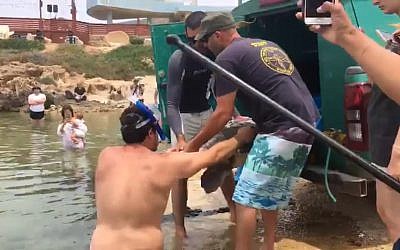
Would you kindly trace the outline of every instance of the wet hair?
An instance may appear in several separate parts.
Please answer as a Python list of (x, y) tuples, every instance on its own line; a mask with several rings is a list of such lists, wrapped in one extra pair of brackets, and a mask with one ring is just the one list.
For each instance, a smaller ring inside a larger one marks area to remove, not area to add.
[(206, 13), (202, 11), (194, 11), (187, 16), (185, 20), (185, 27), (186, 29), (189, 28), (193, 30), (199, 28), (201, 23), (201, 21), (206, 15)]
[(64, 120), (65, 118), (65, 111), (68, 110), (71, 112), (73, 118), (74, 114), (73, 109), (71, 105), (67, 104), (65, 105), (63, 105), (61, 112), (61, 114)]
[(122, 137), (125, 143), (130, 144), (136, 143), (140, 143), (144, 141), (150, 130), (155, 130), (153, 125), (150, 123), (144, 125), (138, 128), (138, 124), (147, 120), (145, 115), (137, 109), (135, 105), (131, 105), (130, 107), (126, 108), (120, 116), (121, 130)]

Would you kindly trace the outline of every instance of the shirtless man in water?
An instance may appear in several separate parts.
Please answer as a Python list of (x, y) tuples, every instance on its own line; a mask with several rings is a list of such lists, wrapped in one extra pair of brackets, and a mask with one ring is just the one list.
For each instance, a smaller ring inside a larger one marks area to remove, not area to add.
[(251, 142), (254, 134), (253, 129), (249, 128), (240, 129), (235, 137), (219, 143), (205, 151), (193, 153), (184, 153), (172, 152), (162, 153), (156, 152), (158, 145), (158, 136), (156, 130), (156, 123), (134, 105), (123, 111), (120, 119), (122, 136), (127, 145), (121, 146), (106, 147), (100, 154), (96, 171), (95, 186), (97, 213), (97, 224), (91, 242), (91, 250), (116, 249), (163, 249), (163, 236), (161, 230), (161, 221), (163, 213), (166, 207), (171, 187), (179, 179), (190, 177), (200, 170), (210, 166), (233, 155), (237, 148), (243, 144)]

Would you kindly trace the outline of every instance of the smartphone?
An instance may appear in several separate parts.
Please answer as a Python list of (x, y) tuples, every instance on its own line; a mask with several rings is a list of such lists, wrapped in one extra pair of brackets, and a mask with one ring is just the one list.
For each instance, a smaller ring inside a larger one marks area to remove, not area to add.
[(391, 33), (379, 30), (380, 29), (376, 29), (376, 32), (379, 37), (385, 42), (389, 42), (388, 41), (393, 39), (393, 35)]
[[(317, 12), (317, 8), (321, 6), (326, 0), (303, 0), (304, 6), (303, 5), (304, 16), (304, 20), (305, 24), (310, 25), (315, 25), (313, 24), (322, 25), (328, 25), (332, 24), (331, 14), (329, 13), (319, 13)], [(329, 0), (332, 2), (335, 0)]]

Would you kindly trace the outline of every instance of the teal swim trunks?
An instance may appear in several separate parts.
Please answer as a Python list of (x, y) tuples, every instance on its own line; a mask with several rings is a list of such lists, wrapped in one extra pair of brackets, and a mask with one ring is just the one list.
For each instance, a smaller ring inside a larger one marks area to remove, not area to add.
[(276, 210), (287, 206), (292, 194), (293, 185), (303, 169), (312, 145), (294, 142), (282, 138), (282, 137), (270, 134), (259, 134), (255, 139), (247, 158), (234, 191), (233, 200), (237, 203), (241, 205), (258, 209), (272, 210)]

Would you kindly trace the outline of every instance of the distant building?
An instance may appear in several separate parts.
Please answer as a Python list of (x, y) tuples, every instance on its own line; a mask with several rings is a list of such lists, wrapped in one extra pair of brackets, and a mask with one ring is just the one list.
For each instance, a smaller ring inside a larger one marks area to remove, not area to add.
[(85, 43), (98, 39), (107, 34), (108, 32), (117, 30), (126, 32), (129, 36), (149, 36), (149, 28), (147, 24), (118, 24), (108, 25), (103, 21), (90, 17), (87, 13), (86, 1), (82, 0), (75, 0), (76, 6), (76, 22), (72, 20), (71, 4), (71, 0), (42, 0), (42, 19), (40, 19), (40, 11), (39, 0), (0, 0), (0, 25), (5, 25), (9, 26), (10, 30), (14, 32), (16, 36), (24, 37), (28, 33), (35, 34), (38, 29), (42, 30), (46, 37), (50, 38), (54, 42), (59, 43), (63, 43), (69, 31), (71, 31)]
[(210, 6), (197, 6), (197, 0), (144, 0), (87, 0), (87, 11), (90, 16), (102, 20), (107, 20), (107, 23), (111, 23), (117, 19), (147, 18), (149, 19), (156, 18), (172, 18), (192, 11), (201, 10), (207, 12), (229, 11), (234, 7), (220, 6), (222, 7)]
[[(0, 0), (0, 17), (15, 18), (40, 18), (39, 7), (39, 0)], [(42, 9), (42, 17), (45, 19), (71, 19), (71, 0), (42, 0), (43, 4)], [(85, 0), (75, 0), (77, 11), (77, 20), (79, 21), (93, 23), (105, 23), (104, 21), (96, 19), (92, 17), (87, 14), (87, 8)], [(56, 8), (57, 12), (54, 12), (53, 7), (57, 6)], [(51, 9), (47, 7), (51, 5)], [(53, 12), (48, 12), (49, 9)]]

